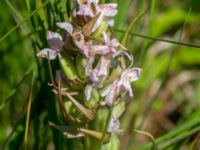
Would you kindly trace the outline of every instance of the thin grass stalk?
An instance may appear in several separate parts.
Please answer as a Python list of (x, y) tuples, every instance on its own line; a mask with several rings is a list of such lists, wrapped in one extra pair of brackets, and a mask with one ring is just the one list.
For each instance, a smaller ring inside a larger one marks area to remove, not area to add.
[(49, 0), (46, 1), (41, 5), (42, 6), (36, 9), (28, 15), (19, 23), (11, 29), (4, 35), (0, 38), (0, 42), (4, 40), (6, 38), (14, 31), (19, 27), (25, 23), (23, 22), (26, 22), (29, 18), (30, 20), (30, 16), (31, 17), (37, 13), (40, 9), (44, 7), (48, 4)]
[(26, 121), (25, 129), (24, 142), (24, 146), (26, 150), (28, 147), (27, 148), (28, 144), (28, 134), (30, 123), (30, 117), (31, 107), (32, 99), (32, 95), (34, 84), (35, 76), (35, 72), (33, 72), (33, 74), (31, 88), (29, 97), (27, 110)]

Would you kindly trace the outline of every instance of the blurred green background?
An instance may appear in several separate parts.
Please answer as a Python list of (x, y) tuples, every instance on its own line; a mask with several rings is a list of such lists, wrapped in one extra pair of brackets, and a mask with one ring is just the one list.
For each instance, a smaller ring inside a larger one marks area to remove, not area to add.
[[(118, 14), (115, 18), (115, 26), (113, 31), (119, 40), (122, 34), (132, 19), (140, 13), (145, 11), (145, 15), (137, 21), (130, 35), (127, 43), (127, 47), (134, 57), (135, 65), (143, 69), (142, 76), (138, 82), (134, 83), (134, 88), (135, 98), (127, 108), (127, 112), (121, 117), (122, 124), (121, 128), (129, 131), (122, 135), (124, 149), (136, 149), (151, 141), (148, 136), (140, 133), (134, 132), (133, 129), (138, 129), (146, 131), (157, 139), (157, 145), (161, 144), (161, 149), (198, 149), (200, 145), (199, 139), (200, 135), (199, 129), (192, 132), (192, 129), (200, 127), (200, 38), (200, 0), (167, 0), (163, 1), (155, 0), (107, 0), (107, 2), (117, 2), (119, 10)], [(36, 72), (36, 80), (33, 87), (33, 94), (30, 123), (29, 144), (29, 149), (74, 149), (76, 143), (63, 137), (62, 133), (50, 128), (47, 121), (64, 122), (55, 103), (54, 95), (51, 93), (48, 85), (49, 79), (47, 67), (47, 62), (38, 60), (35, 55), (36, 51), (47, 45), (46, 40), (46, 33), (48, 29), (55, 31), (55, 22), (66, 20), (72, 6), (72, 2), (67, 0), (53, 0), (49, 3), (43, 6), (45, 1), (40, 0), (36, 1), (26, 0), (17, 1), (13, 0), (1, 0), (0, 5), (0, 38), (10, 31), (16, 25), (24, 21), (21, 25), (5, 38), (0, 40), (0, 149), (22, 149), (23, 145), (27, 105), (31, 87), (32, 73)], [(170, 137), (163, 140), (162, 137), (166, 135)], [(53, 69), (58, 68), (54, 62)], [(184, 137), (185, 133), (191, 133), (188, 136)], [(174, 135), (169, 136), (169, 133), (174, 133)], [(31, 17), (26, 18), (30, 13)], [(169, 143), (175, 140), (174, 144)], [(145, 149), (151, 149), (147, 146)]]

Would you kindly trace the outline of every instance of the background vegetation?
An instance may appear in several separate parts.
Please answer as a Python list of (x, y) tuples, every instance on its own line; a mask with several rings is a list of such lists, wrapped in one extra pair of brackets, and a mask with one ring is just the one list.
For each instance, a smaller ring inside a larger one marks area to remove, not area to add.
[[(200, 61), (200, 0), (167, 0), (163, 1), (155, 0), (101, 0), (108, 2), (117, 2), (119, 9), (118, 15), (115, 17), (116, 23), (113, 31), (119, 39), (132, 19), (142, 12), (145, 12), (144, 16), (139, 19), (134, 26), (127, 42), (128, 50), (133, 54), (135, 61), (135, 65), (143, 69), (142, 76), (139, 81), (134, 84), (135, 99), (127, 106), (127, 110), (121, 119), (123, 123), (121, 127), (124, 131), (121, 137), (121, 149), (142, 149), (146, 150), (155, 149), (167, 149), (171, 150), (184, 149), (199, 149), (200, 145), (199, 139), (200, 135)], [(72, 4), (70, 0), (54, 0), (48, 1), (36, 0), (38, 1), (24, 0), (19, 1), (11, 0), (2, 0), (0, 4), (0, 18), (1, 22), (0, 35), (0, 145), (0, 149), (21, 149), (25, 148), (24, 142), (26, 142), (25, 133), (27, 119), (25, 114), (30, 111), (30, 116), (28, 137), (28, 149), (78, 149), (77, 141), (66, 139), (62, 133), (52, 128), (48, 124), (48, 120), (60, 124), (68, 124), (61, 115), (56, 103), (55, 98), (48, 85), (49, 79), (47, 63), (45, 60), (38, 60), (35, 55), (38, 50), (47, 46), (46, 37), (46, 32), (50, 29), (56, 32), (55, 23), (58, 21), (65, 21), (71, 12)], [(53, 62), (53, 71), (58, 67), (58, 62)], [(28, 101), (31, 101), (31, 111), (28, 107)], [(36, 74), (32, 83), (33, 77), (33, 72)]]

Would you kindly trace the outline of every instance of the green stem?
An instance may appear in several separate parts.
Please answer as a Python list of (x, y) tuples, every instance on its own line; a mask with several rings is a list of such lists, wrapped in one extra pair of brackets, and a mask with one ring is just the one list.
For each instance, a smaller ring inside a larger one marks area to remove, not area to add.
[(35, 14), (49, 2), (49, 0), (48, 0), (42, 4), (41, 7), (38, 8), (31, 13), (27, 16), (19, 23), (10, 30), (3, 36), (0, 38), (0, 42), (4, 40), (6, 38), (14, 31), (19, 27), (31, 17)]

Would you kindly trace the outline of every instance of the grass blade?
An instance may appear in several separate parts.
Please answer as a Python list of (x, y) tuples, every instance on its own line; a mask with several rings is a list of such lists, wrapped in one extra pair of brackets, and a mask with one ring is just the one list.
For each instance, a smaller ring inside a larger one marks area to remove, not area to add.
[(46, 1), (41, 5), (42, 6), (36, 9), (22, 20), (22, 21), (15, 26), (4, 35), (0, 38), (0, 42), (4, 40), (6, 38), (14, 31), (19, 27), (31, 17), (36, 14), (39, 10), (45, 6), (46, 6), (49, 1), (49, 0)]
[[(184, 46), (192, 47), (196, 48), (200, 48), (200, 45), (196, 44), (187, 43), (179, 41), (177, 41), (166, 39), (158, 38), (154, 37), (141, 34), (137, 33), (134, 33), (132, 32), (128, 34), (131, 36), (135, 36), (136, 37), (143, 38), (155, 41), (159, 41), (173, 44)], [(115, 31), (123, 33), (126, 31), (119, 29), (115, 29)]]
[(29, 97), (27, 110), (26, 123), (25, 130), (24, 141), (25, 149), (27, 149), (28, 139), (28, 131), (30, 123), (30, 113), (31, 109), (32, 95), (34, 83), (35, 77), (35, 73), (34, 71), (32, 79), (32, 83)]

